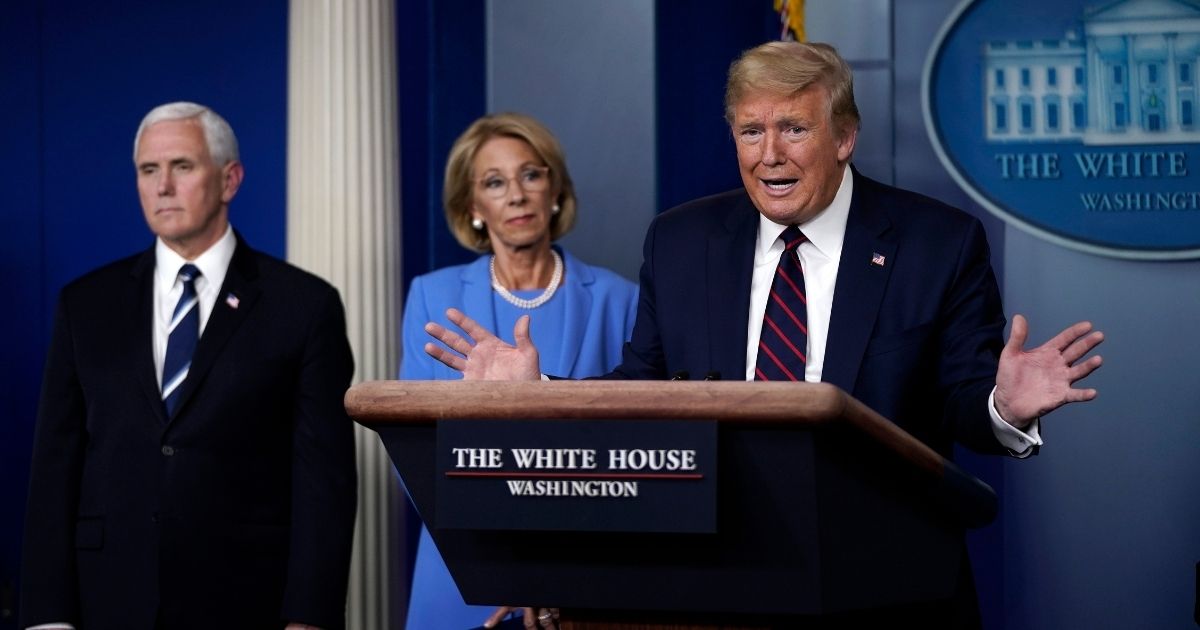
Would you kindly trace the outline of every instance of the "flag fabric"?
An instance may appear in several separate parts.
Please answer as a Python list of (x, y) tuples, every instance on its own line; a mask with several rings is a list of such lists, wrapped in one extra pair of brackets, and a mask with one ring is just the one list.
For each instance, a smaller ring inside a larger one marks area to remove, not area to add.
[(804, 18), (804, 0), (774, 0), (774, 10), (779, 13), (780, 25), (780, 34), (779, 39), (783, 41), (806, 41)]

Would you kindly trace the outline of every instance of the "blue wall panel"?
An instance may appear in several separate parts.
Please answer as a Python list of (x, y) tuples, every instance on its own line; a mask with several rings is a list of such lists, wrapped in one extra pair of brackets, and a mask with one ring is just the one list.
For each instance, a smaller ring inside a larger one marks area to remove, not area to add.
[(451, 3), (428, 0), (399, 0), (397, 7), (397, 37), (400, 110), (403, 247), (402, 252), (403, 287), (406, 291), (413, 277), (435, 269), (472, 260), (475, 255), (463, 249), (450, 235), (441, 205), (442, 180), (446, 158), (455, 139), (475, 119), (486, 112), (485, 0), (468, 0)]
[(778, 37), (778, 21), (768, 1), (759, 2), (757, 7), (748, 2), (716, 2), (699, 5), (687, 2), (662, 0), (656, 3), (656, 132), (657, 136), (658, 208), (662, 211), (695, 198), (742, 186), (732, 137), (724, 117), (724, 91), (727, 68), (742, 51)]
[(43, 340), (47, 317), (42, 305), (41, 217), (38, 212), (42, 192), (40, 172), (42, 153), (39, 141), (41, 125), (39, 90), (40, 80), (39, 35), (40, 11), (36, 4), (18, 3), (3, 10), (0, 20), (0, 42), (5, 42), (0, 59), (0, 74), (5, 82), (0, 94), (0, 113), (7, 122), (0, 129), (0, 176), (6, 198), (0, 206), (0, 280), (7, 307), (0, 309), (0, 330), (5, 331), (0, 373), (0, 461), (0, 628), (15, 628), (15, 600), (23, 507), (26, 496), (32, 432), (32, 410), (35, 406), (44, 354)]
[(1030, 339), (1038, 344), (1071, 323), (1087, 317), (1107, 336), (1100, 350), (1106, 364), (1085, 382), (1100, 391), (1095, 401), (1058, 410), (1043, 422), (1047, 444), (1038, 457), (1028, 462), (1005, 462), (1005, 587), (1008, 627), (1035, 630), (1063, 628), (1196, 628), (1193, 617), (1198, 591), (1195, 566), (1200, 559), (1200, 397), (1194, 360), (1200, 346), (1195, 329), (1200, 317), (1200, 262), (1139, 262), (1100, 257), (1058, 247), (1016, 229), (1009, 230), (1005, 255), (1010, 267), (1004, 289), (1008, 309), (1030, 315)]
[(655, 91), (655, 7), (643, 0), (611, 0), (588, 7), (587, 29), (575, 28), (580, 16), (577, 5), (536, 0), (493, 0), (490, 5), (488, 29), (489, 111), (519, 111), (536, 117), (556, 135), (562, 146), (579, 201), (576, 226), (559, 243), (586, 263), (603, 266), (636, 281), (640, 267), (643, 234), (656, 213)]
[(132, 164), (132, 137), (143, 114), (158, 103), (188, 99), (211, 106), (226, 118), (238, 134), (248, 177), (231, 209), (231, 220), (254, 246), (281, 256), (284, 250), (286, 127), (286, 1), (247, 3), (222, 0), (200, 12), (172, 4), (142, 1), (122, 3), (119, 8), (78, 0), (47, 1), (44, 38), (45, 200), (48, 283), (55, 287), (103, 262), (148, 246), (153, 238), (144, 225), (137, 199)]

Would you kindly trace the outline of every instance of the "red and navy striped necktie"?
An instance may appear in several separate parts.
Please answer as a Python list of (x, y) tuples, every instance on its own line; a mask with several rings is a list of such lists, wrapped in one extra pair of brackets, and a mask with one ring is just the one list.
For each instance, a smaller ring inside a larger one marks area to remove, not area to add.
[(808, 334), (807, 323), (807, 306), (803, 272), (797, 253), (797, 247), (807, 239), (796, 226), (790, 226), (780, 235), (786, 247), (779, 260), (764, 315), (755, 370), (755, 381), (804, 381)]

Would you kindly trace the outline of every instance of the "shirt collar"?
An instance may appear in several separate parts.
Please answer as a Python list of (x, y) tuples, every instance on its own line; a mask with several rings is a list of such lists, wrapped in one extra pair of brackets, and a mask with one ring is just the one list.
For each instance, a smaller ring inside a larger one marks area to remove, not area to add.
[(166, 245), (161, 238), (156, 239), (155, 254), (155, 274), (156, 282), (164, 294), (174, 286), (180, 267), (187, 262), (194, 264), (200, 271), (201, 277), (219, 287), (223, 281), (236, 248), (236, 239), (231, 226), (227, 226), (226, 232), (218, 241), (194, 260), (188, 261)]
[[(853, 190), (853, 177), (850, 169), (847, 165), (844, 169), (842, 180), (834, 199), (828, 207), (806, 222), (798, 226), (814, 247), (828, 258), (839, 257), (843, 244)], [(760, 213), (757, 248), (760, 256), (768, 254), (787, 226), (774, 223)]]

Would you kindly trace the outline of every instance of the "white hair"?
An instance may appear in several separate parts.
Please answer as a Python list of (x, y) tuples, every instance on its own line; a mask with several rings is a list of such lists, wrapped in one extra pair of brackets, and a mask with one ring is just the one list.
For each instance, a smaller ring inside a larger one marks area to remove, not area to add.
[(134, 139), (134, 160), (136, 164), (140, 139), (145, 129), (158, 122), (175, 120), (198, 119), (201, 125), (210, 156), (217, 165), (222, 167), (229, 163), (239, 159), (237, 139), (230, 125), (217, 113), (205, 106), (189, 102), (176, 102), (157, 106), (144, 116), (140, 124)]

